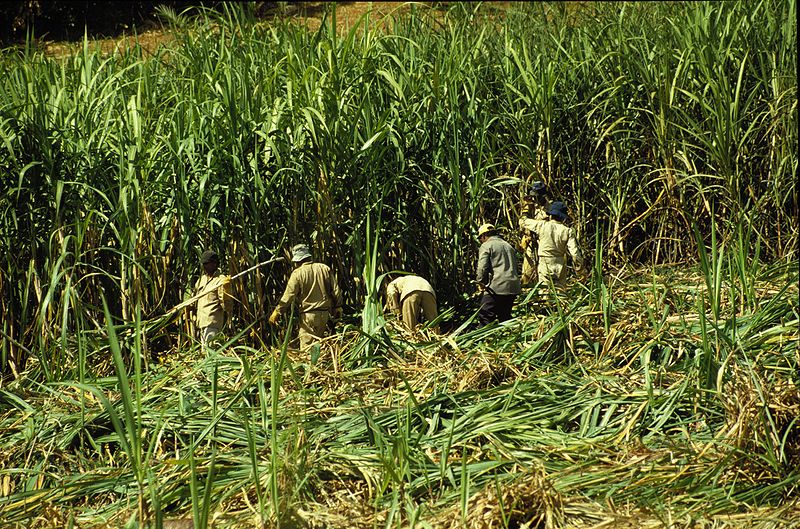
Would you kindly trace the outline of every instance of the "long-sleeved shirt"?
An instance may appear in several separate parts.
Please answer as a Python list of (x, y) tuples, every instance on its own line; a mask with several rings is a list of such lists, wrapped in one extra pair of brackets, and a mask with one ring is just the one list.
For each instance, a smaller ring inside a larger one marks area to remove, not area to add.
[(435, 292), (429, 282), (420, 276), (412, 275), (404, 275), (395, 279), (388, 284), (386, 293), (387, 301), (387, 306), (396, 314), (400, 314), (403, 300), (412, 293), (417, 291), (430, 293), (435, 297)]
[(571, 256), (577, 269), (581, 269), (583, 265), (583, 259), (577, 241), (574, 229), (566, 226), (561, 222), (553, 219), (544, 221), (526, 218), (521, 221), (521, 228), (535, 232), (538, 236), (538, 253), (540, 260), (544, 260), (543, 264), (548, 266), (553, 276), (559, 279), (564, 278), (564, 269), (567, 253)]
[(477, 270), (477, 281), (486, 286), (490, 292), (500, 295), (515, 295), (520, 293), (521, 285), (517, 270), (517, 260), (514, 248), (497, 235), (489, 237), (481, 246), (479, 252)]
[[(525, 226), (525, 220), (547, 220), (549, 217), (546, 212), (544, 207), (537, 205), (533, 205), (528, 212), (529, 216), (523, 217), (520, 222), (520, 227), (523, 236), (529, 237), (528, 244), (523, 247), (523, 252), (526, 259), (523, 271), (524, 272), (528, 265), (536, 262), (538, 254), (537, 249), (538, 236), (537, 234)], [(537, 238), (530, 238), (533, 236), (537, 237)]]
[(224, 321), (224, 313), (230, 314), (232, 301), (229, 276), (216, 272), (210, 276), (204, 273), (195, 284), (195, 295), (204, 294), (196, 301), (196, 323), (199, 328), (205, 328), (211, 326), (221, 328)]
[(546, 220), (550, 217), (546, 212), (546, 208), (540, 205), (536, 204), (529, 207), (523, 217), (531, 218), (535, 220)]
[(326, 311), (333, 312), (333, 310), (342, 306), (342, 298), (338, 284), (333, 277), (330, 267), (322, 263), (306, 262), (294, 269), (289, 278), (283, 295), (276, 308), (281, 315), (287, 313), (293, 303), (297, 303), (300, 313), (320, 311)]

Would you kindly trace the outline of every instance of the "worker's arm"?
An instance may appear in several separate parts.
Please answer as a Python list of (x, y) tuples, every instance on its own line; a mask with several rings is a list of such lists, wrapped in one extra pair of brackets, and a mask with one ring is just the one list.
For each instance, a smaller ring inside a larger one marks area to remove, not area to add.
[(576, 236), (574, 228), (570, 228), (567, 243), (567, 248), (570, 255), (574, 263), (575, 267), (577, 271), (582, 271), (584, 267), (583, 259), (578, 245)]
[(523, 217), (525, 218), (520, 219), (520, 228), (528, 234), (537, 235), (542, 226), (546, 223), (546, 221), (533, 219), (528, 217)]
[(335, 275), (331, 272), (330, 277), (330, 292), (332, 300), (332, 305), (334, 309), (342, 308), (343, 304), (343, 300), (341, 290), (337, 279)]
[[(185, 291), (183, 296), (184, 302), (188, 301), (199, 294), (201, 289), (200, 286), (202, 279), (201, 275), (196, 281), (193, 287)], [(194, 301), (185, 306), (185, 313), (187, 317), (191, 322), (196, 320), (197, 306), (198, 300)]]
[(477, 282), (483, 285), (488, 285), (491, 281), (491, 254), (489, 248), (483, 244), (479, 252), (476, 277)]
[(218, 288), (218, 296), (222, 303), (224, 313), (229, 317), (232, 311), (232, 299), (233, 301), (232, 289), (230, 280), (230, 276), (224, 275), (219, 277), (221, 284)]
[(387, 287), (387, 305), (393, 314), (399, 315), (401, 311), (400, 304), (400, 292), (396, 282), (392, 281)]
[(287, 313), (291, 306), (300, 295), (301, 286), (298, 274), (299, 269), (296, 269), (291, 273), (284, 292), (275, 309), (278, 313), (283, 314)]
[(338, 281), (333, 273), (329, 268), (330, 286), (330, 293), (332, 305), (331, 310), (332, 316), (336, 319), (341, 318), (343, 314), (343, 300)]
[(292, 272), (290, 276), (283, 294), (277, 305), (268, 318), (269, 323), (273, 325), (277, 325), (282, 314), (286, 313), (300, 293), (300, 283), (297, 277), (297, 269)]

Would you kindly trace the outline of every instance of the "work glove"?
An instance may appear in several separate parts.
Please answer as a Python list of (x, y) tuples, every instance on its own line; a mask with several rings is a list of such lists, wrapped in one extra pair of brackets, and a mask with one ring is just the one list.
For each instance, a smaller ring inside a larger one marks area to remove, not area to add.
[(269, 317), (268, 320), (271, 325), (275, 326), (278, 324), (280, 317), (280, 313), (277, 308), (273, 310), (273, 311)]
[(478, 297), (482, 296), (484, 292), (486, 287), (480, 282), (475, 280), (471, 282), (477, 286), (476, 291), (471, 295), (474, 297)]
[(527, 235), (526, 235), (521, 238), (521, 239), (519, 244), (522, 251), (526, 251), (531, 242), (531, 237)]

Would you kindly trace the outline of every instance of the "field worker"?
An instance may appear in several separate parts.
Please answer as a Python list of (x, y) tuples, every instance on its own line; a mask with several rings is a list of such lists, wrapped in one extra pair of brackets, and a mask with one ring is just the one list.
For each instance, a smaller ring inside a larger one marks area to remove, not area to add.
[(547, 210), (549, 220), (537, 220), (525, 218), (521, 220), (521, 227), (536, 233), (538, 237), (538, 251), (539, 259), (538, 270), (539, 280), (545, 282), (551, 281), (557, 285), (563, 285), (566, 275), (566, 259), (568, 253), (573, 260), (576, 270), (580, 272), (583, 268), (583, 261), (577, 241), (574, 229), (569, 227), (564, 224), (568, 217), (565, 204), (561, 202), (553, 202)]
[(523, 199), (523, 210), (521, 216), (535, 219), (536, 220), (546, 220), (548, 217), (546, 212), (548, 204), (550, 198), (550, 194), (545, 185), (542, 181), (536, 181), (531, 184), (528, 192)]
[(328, 322), (331, 316), (338, 319), (342, 314), (342, 298), (338, 284), (334, 278), (330, 267), (324, 264), (313, 262), (309, 247), (304, 244), (294, 245), (292, 260), (294, 267), (282, 297), (269, 318), (269, 324), (277, 325), (280, 317), (291, 309), (292, 304), (296, 304), (298, 309), (299, 328), (298, 335), (301, 349), (306, 349), (325, 336)]
[(521, 284), (517, 272), (517, 260), (514, 248), (497, 235), (497, 230), (493, 224), (486, 223), (479, 227), (478, 236), (481, 243), (479, 251), (477, 269), (477, 281), (483, 291), (481, 299), (481, 306), (478, 314), (480, 327), (484, 326), (496, 319), (502, 322), (510, 319), (513, 302), (521, 290)]
[(196, 302), (196, 322), (199, 332), (201, 343), (205, 348), (215, 335), (221, 331), (224, 326), (226, 319), (230, 319), (232, 299), (229, 276), (220, 274), (218, 269), (219, 265), (219, 259), (217, 253), (211, 250), (206, 250), (201, 255), (200, 261), (204, 272), (195, 284), (194, 295), (199, 297)]
[(427, 321), (431, 321), (438, 316), (437, 303), (434, 290), (428, 281), (418, 275), (401, 275), (388, 284), (386, 290), (386, 308), (390, 309), (396, 316), (402, 316), (402, 321), (409, 330), (415, 330), (422, 322), (422, 316)]
[[(535, 283), (537, 276), (538, 255), (537, 250), (538, 246), (538, 242), (536, 233), (521, 226), (521, 232), (520, 249), (523, 254), (523, 261), (521, 281), (523, 285), (529, 285)], [(531, 185), (529, 193), (523, 199), (523, 208), (521, 218), (527, 218), (535, 220), (547, 220), (548, 216), (546, 211), (549, 198), (549, 194), (544, 183), (540, 181), (536, 181)]]

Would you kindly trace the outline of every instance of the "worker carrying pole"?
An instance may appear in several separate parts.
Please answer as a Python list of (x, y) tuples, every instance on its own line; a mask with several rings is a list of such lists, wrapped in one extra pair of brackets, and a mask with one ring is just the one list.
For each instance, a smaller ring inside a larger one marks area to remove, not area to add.
[(181, 310), (196, 304), (197, 316), (201, 342), (205, 344), (222, 328), (222, 312), (229, 316), (231, 295), (229, 286), (232, 281), (266, 265), (285, 260), (284, 257), (275, 257), (259, 263), (233, 276), (218, 274), (218, 258), (216, 253), (212, 251), (206, 251), (201, 256), (201, 264), (204, 269), (204, 273), (195, 285), (194, 294), (189, 298), (173, 307), (161, 316), (151, 319), (146, 323), (144, 329), (148, 332), (162, 328)]
[(175, 311), (195, 303), (197, 325), (201, 343), (205, 348), (216, 334), (220, 332), (225, 325), (226, 320), (230, 322), (231, 304), (233, 298), (230, 288), (231, 281), (247, 274), (260, 267), (283, 259), (283, 257), (276, 257), (255, 265), (233, 276), (220, 274), (218, 270), (219, 260), (216, 252), (207, 249), (201, 256), (201, 262), (204, 272), (195, 284), (194, 296), (171, 310)]

